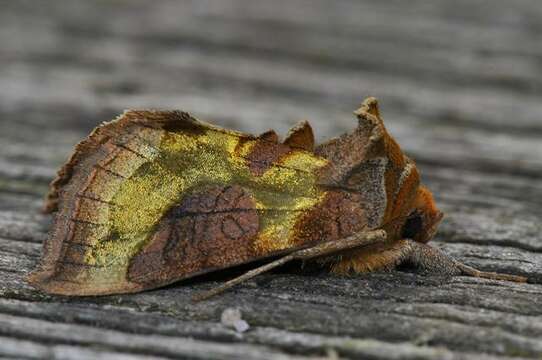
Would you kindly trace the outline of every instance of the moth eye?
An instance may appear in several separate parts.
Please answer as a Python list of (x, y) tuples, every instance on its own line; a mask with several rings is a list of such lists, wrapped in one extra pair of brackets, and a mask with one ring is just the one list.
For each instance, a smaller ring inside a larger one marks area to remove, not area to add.
[(408, 218), (403, 228), (402, 237), (404, 238), (413, 239), (422, 231), (423, 227), (423, 222), (421, 217), (419, 213), (412, 213)]

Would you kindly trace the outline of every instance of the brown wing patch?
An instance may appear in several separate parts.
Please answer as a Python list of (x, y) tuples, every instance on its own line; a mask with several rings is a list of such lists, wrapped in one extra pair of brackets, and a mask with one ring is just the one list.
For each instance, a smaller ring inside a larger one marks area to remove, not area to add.
[(177, 205), (171, 208), (159, 223), (154, 234), (146, 246), (131, 261), (128, 272), (129, 281), (146, 284), (151, 283), (155, 286), (159, 283), (166, 283), (198, 273), (218, 268), (223, 268), (248, 261), (256, 256), (253, 246), (253, 242), (259, 231), (259, 219), (255, 202), (249, 193), (241, 187), (235, 186), (216, 186), (187, 196)]
[(367, 224), (366, 212), (363, 208), (362, 196), (356, 192), (336, 191), (332, 190), (327, 192), (323, 200), (300, 219), (295, 226), (295, 233), (293, 241), (296, 244), (316, 243), (316, 242), (336, 240), (349, 236), (366, 228)]
[(278, 138), (273, 130), (265, 133), (254, 139), (248, 139), (244, 141), (240, 141), (236, 152), (240, 154), (245, 151), (244, 147), (248, 145), (249, 149), (246, 155), (239, 155), (244, 158), (251, 172), (255, 176), (262, 176), (268, 169), (276, 164), (284, 156), (291, 152), (291, 148), (283, 144), (277, 142)]

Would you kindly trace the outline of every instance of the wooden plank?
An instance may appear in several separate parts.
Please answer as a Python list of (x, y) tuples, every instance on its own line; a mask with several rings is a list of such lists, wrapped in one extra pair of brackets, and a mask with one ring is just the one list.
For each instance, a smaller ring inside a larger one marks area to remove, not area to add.
[[(505, 0), (414, 1), (410, 2), (296, 0), (275, 2), (240, 0), (224, 1), (99, 1), (0, 1), (0, 251), (0, 357), (13, 358), (241, 358), (268, 359), (320, 357), (391, 359), (525, 359), (542, 357), (542, 204), (542, 121), (540, 61), (542, 57), (542, 8), (537, 0), (523, 0), (513, 4)], [(100, 122), (111, 119), (127, 107), (181, 108), (220, 125), (257, 133), (271, 126), (284, 133), (300, 118), (311, 119), (320, 140), (334, 136), (356, 125), (351, 113), (365, 95), (379, 96), (387, 126), (405, 150), (415, 158), (446, 216), (434, 244), (463, 262), (482, 269), (528, 275), (531, 284), (514, 284), (461, 277), (421, 276), (408, 270), (344, 277), (320, 273), (299, 273), (297, 264), (258, 278), (206, 303), (192, 304), (189, 297), (237, 274), (233, 271), (184, 282), (163, 289), (132, 295), (73, 299), (43, 295), (23, 281), (37, 261), (51, 218), (39, 212), (48, 183), (78, 141)], [(251, 329), (241, 335), (219, 323), (222, 310), (238, 306)]]

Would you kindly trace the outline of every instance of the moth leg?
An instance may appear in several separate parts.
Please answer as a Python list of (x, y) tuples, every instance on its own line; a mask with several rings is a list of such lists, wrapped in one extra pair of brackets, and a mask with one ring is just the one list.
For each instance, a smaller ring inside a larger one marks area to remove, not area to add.
[(527, 278), (520, 276), (491, 272), (481, 271), (457, 261), (436, 248), (426, 244), (417, 242), (406, 238), (407, 245), (404, 249), (405, 253), (405, 257), (402, 263), (407, 263), (411, 264), (424, 272), (433, 274), (454, 275), (463, 275), (481, 278), (519, 282), (526, 282)]
[(191, 300), (198, 301), (204, 300), (221, 293), (234, 286), (293, 260), (306, 260), (335, 253), (346, 250), (363, 246), (371, 245), (376, 243), (385, 241), (387, 237), (386, 232), (382, 230), (375, 230), (356, 234), (342, 239), (321, 243), (304, 249), (298, 250), (269, 263), (254, 269), (217, 287), (205, 292), (195, 295)]

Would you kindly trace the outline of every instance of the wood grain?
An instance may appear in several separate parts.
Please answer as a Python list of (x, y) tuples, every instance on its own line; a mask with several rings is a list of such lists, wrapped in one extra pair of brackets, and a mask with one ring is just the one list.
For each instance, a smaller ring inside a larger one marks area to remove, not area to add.
[[(270, 359), (338, 355), (345, 358), (392, 359), (479, 359), (540, 358), (542, 354), (542, 113), (542, 8), (537, 0), (415, 1), (403, 2), (337, 0), (249, 1), (56, 1), (41, 2), (1, 0), (0, 21), (0, 323), (0, 358), (171, 358)], [(284, 135), (300, 119), (310, 119), (318, 141), (338, 134), (356, 125), (351, 113), (368, 94), (379, 98), (388, 129), (420, 166), (423, 179), (433, 191), (446, 216), (435, 244), (460, 260), (485, 270), (506, 272), (529, 276), (531, 284), (515, 284), (468, 278), (427, 277), (407, 272), (378, 273), (347, 278), (315, 273), (298, 274), (296, 265), (262, 276), (222, 296), (200, 304), (189, 303), (191, 296), (237, 274), (233, 271), (177, 284), (164, 289), (134, 295), (72, 299), (44, 295), (29, 287), (23, 279), (37, 261), (51, 218), (39, 213), (47, 185), (76, 143), (100, 122), (112, 118), (127, 108), (179, 108), (226, 127), (259, 134), (272, 126)], [(220, 313), (228, 307), (239, 307), (252, 329), (240, 335), (220, 324)]]

